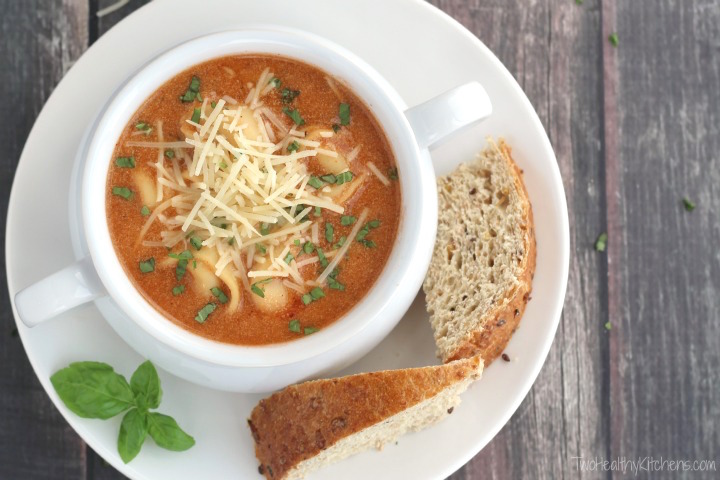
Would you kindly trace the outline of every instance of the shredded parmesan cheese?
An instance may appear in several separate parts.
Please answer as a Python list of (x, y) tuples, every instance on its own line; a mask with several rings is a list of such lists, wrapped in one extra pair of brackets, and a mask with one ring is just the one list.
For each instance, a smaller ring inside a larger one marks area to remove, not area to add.
[[(150, 164), (155, 170), (157, 204), (146, 220), (136, 241), (146, 246), (174, 248), (178, 244), (195, 252), (190, 246), (203, 247), (197, 256), (212, 265), (214, 274), (224, 282), (239, 277), (246, 291), (251, 291), (251, 279), (280, 278), (284, 287), (300, 294), (306, 293), (308, 285), (322, 285), (347, 252), (368, 214), (367, 209), (362, 212), (345, 244), (340, 249), (324, 254), (332, 261), (316, 280), (304, 278), (299, 269), (319, 262), (318, 256), (301, 257), (300, 261), (295, 261), (296, 241), (319, 243), (321, 236), (320, 220), (311, 213), (317, 207), (340, 214), (345, 212), (344, 206), (329, 196), (330, 188), (316, 189), (308, 186), (311, 176), (306, 164), (319, 155), (337, 158), (338, 152), (321, 147), (321, 142), (305, 139), (306, 132), (287, 125), (288, 119), (275, 113), (263, 104), (263, 96), (274, 90), (272, 72), (265, 68), (255, 84), (250, 84), (244, 102), (225, 95), (211, 108), (209, 98), (219, 98), (215, 92), (204, 98), (198, 123), (187, 120), (183, 125), (191, 126), (184, 141), (165, 141), (161, 122), (155, 125), (155, 141), (129, 141), (126, 146), (157, 149), (157, 161)], [(319, 132), (322, 139), (332, 138), (335, 132), (324, 130)], [(288, 146), (295, 142), (303, 147), (288, 153)], [(354, 160), (360, 150), (358, 145), (347, 157)], [(304, 274), (314, 276), (315, 268), (309, 268)], [(327, 79), (332, 88), (338, 90), (332, 80)], [(383, 175), (369, 167), (383, 181)], [(164, 155), (169, 149), (174, 155)]]
[(370, 170), (380, 181), (382, 183), (386, 186), (390, 186), (390, 180), (375, 166), (373, 162), (369, 161), (368, 160), (367, 165), (367, 166)]

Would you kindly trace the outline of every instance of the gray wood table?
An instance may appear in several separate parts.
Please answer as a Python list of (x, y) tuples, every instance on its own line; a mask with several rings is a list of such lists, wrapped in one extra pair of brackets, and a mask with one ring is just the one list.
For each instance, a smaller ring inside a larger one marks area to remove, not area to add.
[[(562, 322), (540, 377), (512, 419), (484, 450), (450, 478), (455, 480), (489, 478), (615, 478), (623, 473), (603, 471), (578, 461), (598, 458), (714, 460), (715, 472), (641, 472), (640, 478), (718, 478), (720, 466), (720, 221), (720, 0), (433, 0), (435, 4), (465, 25), (493, 50), (516, 77), (537, 110), (554, 146), (564, 181), (569, 206), (572, 250), (569, 281)], [(4, 127), (0, 131), (0, 246), (4, 250), (4, 221), (13, 174), (31, 126), (53, 88), (84, 50), (117, 22), (146, 2), (139, 0), (100, 20), (94, 14), (112, 0), (0, 0), (0, 96), (3, 100)], [(13, 325), (2, 258), (0, 281), (0, 479), (104, 479), (123, 478), (85, 445), (61, 417), (35, 378)], [(608, 233), (607, 252), (595, 251), (594, 242), (601, 232)], [(687, 197), (698, 206), (691, 212), (685, 209), (681, 198)], [(608, 38), (616, 32), (617, 45)]]

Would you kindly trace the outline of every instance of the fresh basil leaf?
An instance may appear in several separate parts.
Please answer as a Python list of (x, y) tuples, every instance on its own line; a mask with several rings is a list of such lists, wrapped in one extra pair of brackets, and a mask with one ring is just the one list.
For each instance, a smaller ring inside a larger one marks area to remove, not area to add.
[(123, 462), (127, 464), (137, 456), (141, 449), (148, 432), (146, 417), (146, 413), (134, 408), (126, 413), (122, 421), (118, 437), (118, 451)]
[(57, 393), (67, 407), (78, 416), (85, 418), (91, 418), (108, 419), (126, 410), (134, 405), (134, 397), (130, 386), (122, 375), (116, 374), (111, 366), (100, 362), (75, 362), (52, 375), (50, 379)]
[(148, 360), (143, 363), (136, 369), (131, 378), (130, 385), (135, 397), (137, 404), (149, 408), (154, 409), (159, 407), (162, 397), (162, 390), (160, 384), (160, 380), (157, 371), (152, 363)]
[(149, 433), (157, 445), (163, 448), (174, 451), (183, 451), (192, 447), (195, 443), (194, 438), (183, 431), (172, 417), (154, 412), (148, 414), (147, 419)]

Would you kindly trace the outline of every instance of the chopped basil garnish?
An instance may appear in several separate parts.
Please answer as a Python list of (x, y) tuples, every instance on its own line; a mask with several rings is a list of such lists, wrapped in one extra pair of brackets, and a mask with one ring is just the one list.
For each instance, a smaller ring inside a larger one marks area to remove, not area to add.
[(355, 223), (357, 219), (353, 216), (342, 216), (341, 219), (341, 225), (346, 226), (347, 226), (351, 225)]
[(178, 296), (182, 294), (184, 292), (185, 288), (185, 286), (183, 285), (180, 285), (173, 287), (172, 292), (174, 296)]
[(215, 109), (217, 105), (218, 104), (214, 101), (211, 102), (211, 106), (214, 110)]
[(332, 125), (332, 129), (335, 133), (339, 132), (339, 131), (341, 128), (339, 124), (334, 124)]
[(190, 237), (189, 241), (192, 246), (197, 250), (200, 250), (202, 247), (202, 240), (198, 237), (194, 235)]
[(293, 141), (287, 148), (288, 152), (292, 152), (290, 153), (297, 151), (300, 147), (299, 143), (297, 141)]
[(200, 80), (197, 76), (193, 76), (188, 89), (180, 98), (183, 103), (187, 103), (191, 102), (195, 100), (201, 100), (199, 92), (200, 84)]
[(152, 128), (148, 123), (144, 122), (138, 122), (135, 126), (136, 130), (142, 131), (149, 135), (151, 133), (152, 129)]
[(285, 256), (284, 260), (286, 264), (290, 264), (294, 258), (294, 256), (290, 253), (289, 253)]
[(188, 261), (193, 258), (192, 254), (188, 249), (180, 253), (170, 253), (168, 254), (170, 257), (178, 260), (176, 267), (175, 274), (177, 281), (180, 281), (184, 276), (186, 272)]
[(251, 285), (251, 291), (262, 298), (266, 297), (265, 296), (264, 291), (260, 286), (261, 285), (272, 281), (272, 277), (264, 280), (256, 282)]
[(607, 251), (606, 250), (608, 238), (608, 234), (604, 232), (599, 235), (595, 243), (595, 250), (601, 252)]
[(289, 322), (289, 330), (292, 332), (296, 333), (300, 333), (301, 332), (299, 320), (295, 319), (294, 319)]
[(328, 222), (326, 222), (325, 227), (325, 238), (329, 244), (333, 242), (334, 232), (334, 228), (332, 224)]
[(294, 123), (298, 126), (305, 124), (304, 120), (297, 109), (293, 109), (291, 110), (287, 107), (283, 107), (282, 111), (292, 119)]
[(391, 168), (388, 172), (388, 177), (392, 180), (398, 180), (398, 172), (397, 168)]
[(319, 328), (311, 327), (305, 327), (304, 330), (304, 335), (309, 335), (318, 331), (319, 331)]
[(613, 47), (617, 47), (619, 43), (619, 38), (617, 33), (611, 33), (608, 38), (609, 41)]
[(360, 240), (359, 242), (367, 248), (376, 248), (376, 246), (377, 246), (375, 242), (371, 240)]
[(336, 183), (337, 185), (341, 185), (345, 183), (349, 183), (353, 178), (353, 173), (349, 171), (347, 171), (337, 175), (336, 179)]
[(328, 174), (320, 176), (320, 179), (325, 182), (331, 184), (335, 184), (337, 181), (337, 177), (333, 174)]
[(224, 169), (228, 168), (228, 166), (226, 162), (225, 161), (221, 161), (221, 164), (220, 162), (219, 166)]
[(115, 163), (117, 167), (124, 168), (135, 168), (136, 165), (135, 158), (132, 156), (128, 157), (117, 157)]
[(270, 231), (270, 225), (267, 223), (261, 223), (260, 227), (260, 231), (261, 235), (268, 235)]
[(314, 216), (319, 217), (322, 215), (322, 211), (321, 207), (315, 206), (314, 211)]
[(314, 251), (315, 247), (313, 243), (311, 242), (305, 242), (303, 245), (303, 252), (307, 254), (311, 254)]
[(219, 288), (218, 287), (214, 287), (210, 289), (211, 293), (216, 297), (221, 304), (226, 304), (229, 300), (225, 293)]
[(335, 245), (335, 248), (339, 248), (343, 246), (346, 240), (346, 236), (341, 236), (339, 240)]
[(258, 242), (255, 246), (256, 250), (262, 254), (266, 254), (266, 247), (263, 245), (259, 243)]
[(195, 260), (193, 260), (193, 269), (197, 269), (197, 261)]
[(293, 242), (295, 246), (300, 246), (301, 244), (301, 243), (299, 239), (295, 239), (294, 242)]
[(145, 205), (141, 208), (140, 212), (142, 216), (146, 216), (150, 215), (151, 212), (149, 208)]
[(371, 229), (374, 229), (380, 226), (380, 221), (376, 219), (366, 223), (358, 233), (356, 236), (356, 240), (361, 243), (369, 233)]
[(131, 199), (133, 197), (133, 193), (129, 188), (125, 187), (113, 187), (112, 190), (112, 194), (118, 196), (119, 196), (127, 200)]
[(341, 103), (339, 107), (339, 116), (341, 125), (346, 126), (350, 124), (350, 108), (349, 104), (345, 103)]
[(139, 261), (139, 268), (142, 273), (149, 273), (154, 271), (155, 269), (155, 259), (152, 257), (148, 259), (143, 261)]
[(325, 297), (325, 294), (321, 287), (314, 287), (310, 292), (310, 294), (313, 300), (317, 300), (321, 298)]
[(276, 77), (274, 77), (270, 79), (268, 83), (273, 85), (275, 87), (273, 88), (278, 88), (281, 84), (282, 83), (280, 79)]
[(184, 276), (186, 272), (188, 261), (187, 259), (180, 259), (177, 264), (176, 267), (175, 276), (176, 274), (176, 280), (180, 281)]
[(201, 116), (201, 109), (199, 108), (195, 108), (193, 112), (193, 114), (191, 118), (191, 121), (195, 123), (199, 123)]
[(308, 305), (308, 304), (312, 303), (313, 299), (311, 295), (309, 294), (303, 294), (301, 298), (302, 301), (304, 305)]
[(690, 200), (686, 197), (682, 199), (685, 210), (689, 212), (693, 211), (696, 207), (696, 204)]
[(330, 276), (327, 279), (328, 286), (332, 289), (338, 290), (342, 291), (345, 290), (345, 286), (337, 281), (336, 279)]
[(180, 260), (182, 259), (187, 260), (193, 258), (193, 257), (192, 253), (188, 250), (186, 250), (180, 253), (169, 253), (168, 255), (172, 258)]
[(193, 76), (190, 83), (189, 88), (189, 90), (196, 92), (200, 91), (199, 90), (200, 84), (200, 80), (197, 76)]
[(171, 159), (175, 157), (175, 153), (174, 150), (170, 149), (166, 149), (164, 153), (164, 154), (166, 157)]
[(218, 306), (214, 303), (209, 303), (203, 307), (198, 313), (195, 317), (195, 320), (200, 323), (205, 323), (208, 317)]
[(281, 92), (281, 96), (283, 104), (289, 104), (299, 96), (300, 92), (299, 90), (293, 90), (288, 88), (284, 88)]
[(327, 267), (329, 263), (322, 249), (318, 247), (316, 247), (316, 252), (317, 250), (319, 260), (323, 268)]
[(235, 241), (235, 237), (230, 237), (227, 242), (230, 246), (234, 245)]
[(322, 188), (324, 184), (319, 178), (315, 176), (311, 176), (309, 182), (308, 180), (308, 185), (312, 186), (313, 188), (318, 189)]

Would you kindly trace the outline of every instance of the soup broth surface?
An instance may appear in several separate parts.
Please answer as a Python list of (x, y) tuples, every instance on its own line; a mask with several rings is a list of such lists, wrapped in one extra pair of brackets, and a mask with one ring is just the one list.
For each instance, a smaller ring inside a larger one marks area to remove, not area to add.
[[(277, 56), (247, 55), (218, 58), (193, 67), (166, 82), (138, 109), (117, 142), (107, 180), (107, 218), (115, 250), (125, 270), (143, 296), (168, 319), (201, 336), (230, 344), (259, 345), (294, 340), (321, 330), (345, 314), (366, 295), (382, 271), (393, 247), (399, 223), (401, 195), (394, 158), (385, 134), (365, 104), (343, 84), (309, 64)], [(338, 255), (341, 259), (335, 268), (327, 270)]]

